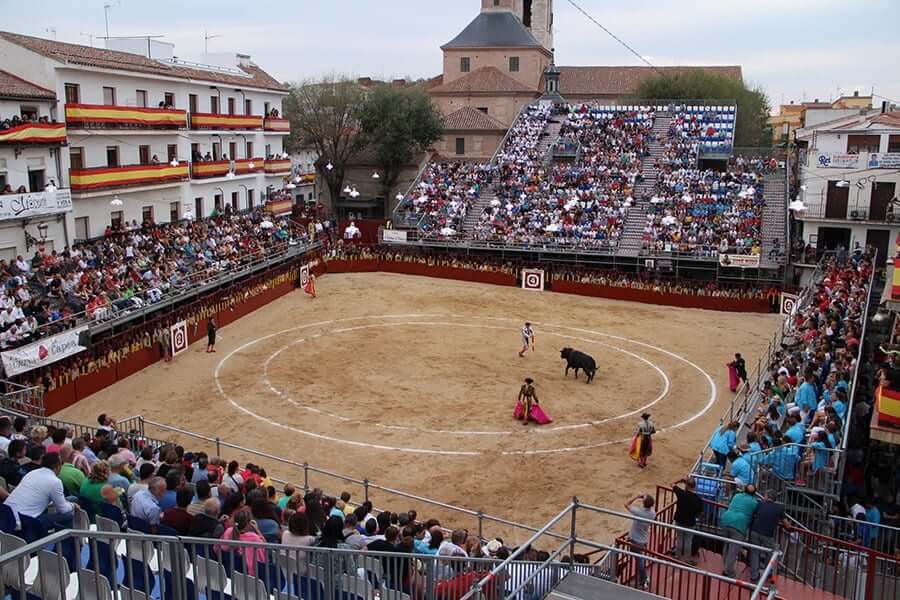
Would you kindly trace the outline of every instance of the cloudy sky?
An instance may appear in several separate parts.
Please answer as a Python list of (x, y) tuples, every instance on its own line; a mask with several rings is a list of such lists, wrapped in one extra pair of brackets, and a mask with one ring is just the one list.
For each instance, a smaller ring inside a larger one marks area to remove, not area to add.
[[(440, 46), (461, 30), (477, 13), (480, 0), (214, 0), (0, 0), (1, 27), (17, 32), (85, 44), (105, 33), (104, 4), (109, 4), (109, 35), (161, 35), (176, 46), (176, 56), (196, 59), (203, 53), (204, 33), (221, 36), (209, 40), (209, 51), (242, 51), (281, 80), (299, 80), (330, 72), (377, 77), (428, 77), (441, 72)], [(900, 39), (895, 31), (900, 19), (900, 0), (629, 0), (621, 3), (604, 0), (575, 0), (594, 17), (657, 65), (742, 64), (746, 79), (765, 88), (773, 104), (795, 100), (827, 99), (857, 90), (900, 101)], [(637, 65), (639, 61), (571, 6), (567, 0), (556, 0), (556, 61), (563, 65)]]

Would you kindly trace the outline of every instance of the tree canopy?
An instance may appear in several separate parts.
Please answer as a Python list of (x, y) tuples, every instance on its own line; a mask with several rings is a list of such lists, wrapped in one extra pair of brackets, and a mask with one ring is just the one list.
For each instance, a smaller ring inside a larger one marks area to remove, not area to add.
[(735, 127), (735, 147), (767, 147), (771, 145), (772, 138), (768, 123), (770, 104), (765, 92), (760, 87), (749, 87), (742, 81), (710, 73), (698, 68), (684, 73), (673, 75), (659, 75), (646, 79), (640, 83), (634, 95), (635, 99), (733, 100), (737, 102), (737, 121)]
[(386, 197), (396, 182), (404, 166), (409, 164), (415, 156), (426, 151), (442, 136), (443, 130), (442, 116), (427, 94), (415, 88), (403, 88), (384, 85), (376, 88), (367, 95), (358, 112), (360, 132), (358, 141), (361, 147), (365, 147), (371, 151), (377, 165), (381, 171), (381, 182)]

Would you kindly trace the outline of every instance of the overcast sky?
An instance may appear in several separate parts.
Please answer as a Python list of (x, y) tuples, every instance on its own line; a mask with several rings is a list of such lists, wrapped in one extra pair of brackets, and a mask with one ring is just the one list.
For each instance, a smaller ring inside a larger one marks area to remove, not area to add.
[[(243, 51), (280, 80), (298, 80), (330, 72), (376, 77), (430, 77), (441, 72), (440, 45), (450, 40), (478, 13), (480, 0), (214, 0), (0, 0), (1, 27), (20, 33), (48, 37), (70, 42), (89, 44), (88, 34), (104, 35), (104, 4), (109, 3), (109, 32), (111, 36), (160, 35), (175, 45), (176, 56), (196, 59), (203, 53), (204, 31), (219, 37), (209, 40), (209, 51)], [(773, 104), (795, 100), (827, 99), (857, 90), (900, 100), (900, 35), (900, 0), (626, 0), (575, 0), (593, 16), (656, 65), (741, 64), (746, 80), (763, 86)], [(563, 65), (630, 65), (641, 63), (564, 0), (555, 0), (556, 63)]]

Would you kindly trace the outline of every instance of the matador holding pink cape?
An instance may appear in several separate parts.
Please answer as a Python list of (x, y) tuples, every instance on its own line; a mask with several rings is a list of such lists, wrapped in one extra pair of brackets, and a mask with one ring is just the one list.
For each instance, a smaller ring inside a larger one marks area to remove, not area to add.
[(552, 418), (545, 414), (540, 406), (533, 378), (526, 378), (523, 385), (521, 386), (514, 411), (514, 418), (523, 420), (523, 426), (528, 424), (529, 420), (534, 422), (539, 425), (544, 425), (552, 423)]

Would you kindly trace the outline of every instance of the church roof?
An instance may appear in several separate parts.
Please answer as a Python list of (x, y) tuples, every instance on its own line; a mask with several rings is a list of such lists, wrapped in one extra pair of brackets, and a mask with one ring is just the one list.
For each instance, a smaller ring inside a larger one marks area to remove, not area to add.
[(593, 95), (623, 95), (633, 93), (644, 79), (657, 75), (659, 71), (666, 75), (678, 75), (697, 69), (713, 74), (738, 80), (742, 80), (742, 71), (740, 66), (685, 66), (652, 68), (640, 66), (560, 66), (560, 92), (563, 96), (570, 95), (588, 96)]
[(541, 48), (542, 46), (516, 16), (510, 12), (501, 11), (480, 13), (467, 27), (452, 40), (440, 48), (443, 50), (457, 48), (514, 47), (530, 47)]
[(444, 117), (444, 126), (446, 130), (472, 130), (495, 131), (505, 131), (507, 126), (482, 111), (470, 106), (465, 106), (449, 114)]
[(431, 93), (536, 93), (537, 89), (528, 86), (505, 74), (495, 67), (488, 66), (479, 68), (453, 81), (426, 90)]

